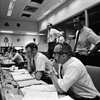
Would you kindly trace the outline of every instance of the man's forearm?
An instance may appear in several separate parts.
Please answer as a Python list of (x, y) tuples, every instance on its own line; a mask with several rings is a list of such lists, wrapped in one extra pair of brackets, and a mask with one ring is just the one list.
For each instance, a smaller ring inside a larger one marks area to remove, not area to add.
[(100, 41), (90, 52), (89, 54), (92, 54), (96, 52), (100, 49)]
[(59, 87), (58, 83), (58, 79), (56, 75), (55, 75), (53, 71), (50, 73), (52, 81), (56, 89), (59, 93), (63, 93), (63, 90)]

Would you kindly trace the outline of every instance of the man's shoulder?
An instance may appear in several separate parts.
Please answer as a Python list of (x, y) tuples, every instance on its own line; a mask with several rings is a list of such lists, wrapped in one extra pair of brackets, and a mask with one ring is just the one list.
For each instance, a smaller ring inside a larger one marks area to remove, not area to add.
[(56, 32), (61, 32), (57, 30), (58, 29), (53, 28), (49, 31)]
[(84, 31), (89, 32), (93, 30), (91, 29), (90, 28), (85, 26), (84, 29)]
[(46, 59), (44, 58), (49, 59), (45, 56), (47, 55), (42, 54), (44, 53), (39, 52), (38, 53), (37, 57), (43, 59), (43, 58)]

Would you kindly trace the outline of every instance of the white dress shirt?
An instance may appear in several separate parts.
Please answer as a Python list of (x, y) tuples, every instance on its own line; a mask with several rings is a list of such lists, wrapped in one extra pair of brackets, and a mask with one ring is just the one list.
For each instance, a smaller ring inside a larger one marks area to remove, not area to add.
[(73, 92), (80, 96), (82, 97), (89, 98), (94, 98), (96, 96), (100, 96), (100, 94), (96, 88), (95, 87), (92, 81), (90, 76), (87, 71), (85, 67), (77, 58), (73, 57), (71, 57), (67, 62), (63, 64), (63, 69), (62, 73), (63, 77), (62, 79), (58, 79), (58, 84), (62, 90), (66, 92), (71, 88), (71, 89), (75, 91)]
[(54, 42), (55, 38), (56, 38), (61, 35), (62, 35), (62, 32), (59, 31), (55, 29), (51, 28), (52, 29), (48, 30), (47, 40), (48, 44), (50, 42)]
[[(92, 45), (95, 45), (100, 42), (100, 36), (96, 35), (91, 29), (85, 26), (80, 30), (80, 33), (78, 41), (76, 50), (77, 52), (81, 50), (82, 51), (89, 51), (90, 50)], [(76, 34), (77, 36), (77, 33)]]

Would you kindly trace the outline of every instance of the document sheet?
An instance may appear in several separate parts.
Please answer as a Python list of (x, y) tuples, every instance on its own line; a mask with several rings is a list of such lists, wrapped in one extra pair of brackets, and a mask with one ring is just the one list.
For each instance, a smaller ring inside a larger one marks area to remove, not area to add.
[(32, 85), (38, 85), (43, 83), (43, 81), (34, 79), (30, 80), (19, 81), (17, 82), (19, 86), (20, 87), (24, 87)]
[(33, 92), (27, 92), (25, 96), (22, 100), (58, 100), (58, 97), (57, 92), (51, 92), (39, 91), (35, 91)]
[(27, 73), (28, 74), (23, 74), (13, 75), (14, 80), (17, 81), (22, 81), (27, 80), (34, 79), (34, 77)]
[(34, 76), (30, 75), (28, 71), (24, 69), (20, 69), (17, 71), (11, 72), (12, 75), (15, 81), (21, 81), (33, 79), (36, 78)]

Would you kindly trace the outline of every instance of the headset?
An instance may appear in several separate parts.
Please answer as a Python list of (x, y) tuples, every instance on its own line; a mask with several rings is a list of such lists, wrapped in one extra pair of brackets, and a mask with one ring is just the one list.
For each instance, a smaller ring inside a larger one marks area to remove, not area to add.
[[(60, 43), (60, 50), (59, 54), (62, 55), (63, 54), (67, 54), (68, 56), (72, 56), (73, 54), (72, 50), (69, 44), (65, 43)], [(65, 50), (66, 48), (66, 52)]]

